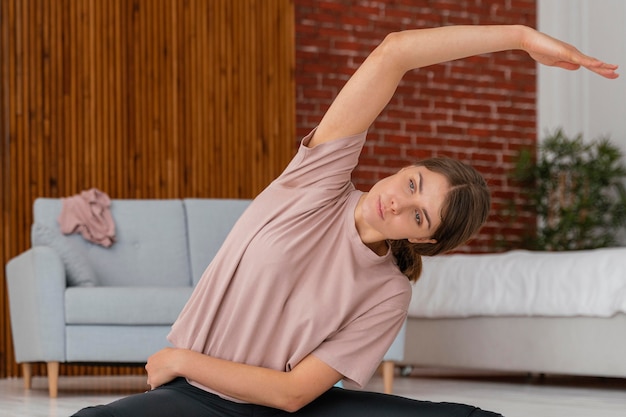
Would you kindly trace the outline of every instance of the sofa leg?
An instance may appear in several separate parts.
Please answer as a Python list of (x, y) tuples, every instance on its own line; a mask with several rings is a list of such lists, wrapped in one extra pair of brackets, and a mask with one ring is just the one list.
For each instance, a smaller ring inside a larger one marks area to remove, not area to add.
[(383, 381), (384, 391), (387, 394), (391, 394), (393, 390), (393, 386), (394, 372), (395, 365), (394, 361), (383, 361), (382, 366)]
[(23, 363), (22, 366), (22, 371), (24, 382), (24, 388), (28, 390), (32, 389), (32, 364), (30, 363)]
[(56, 398), (58, 393), (59, 366), (59, 362), (48, 362), (47, 365), (48, 380), (49, 396), (51, 398)]

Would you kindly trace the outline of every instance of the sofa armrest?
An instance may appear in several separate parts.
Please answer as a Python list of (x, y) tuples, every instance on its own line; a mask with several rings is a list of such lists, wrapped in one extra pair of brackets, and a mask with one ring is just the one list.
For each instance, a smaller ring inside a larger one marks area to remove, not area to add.
[(6, 274), (14, 349), (17, 363), (42, 361), (49, 362), (54, 361), (65, 362), (65, 334), (64, 297), (66, 286), (66, 279), (64, 265), (57, 253), (51, 248), (43, 246), (38, 246), (32, 248), (12, 259), (7, 263)]

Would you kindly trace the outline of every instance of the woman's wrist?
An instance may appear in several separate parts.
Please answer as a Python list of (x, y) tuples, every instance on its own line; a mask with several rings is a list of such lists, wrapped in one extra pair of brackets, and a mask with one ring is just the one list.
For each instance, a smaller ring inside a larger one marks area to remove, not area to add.
[[(513, 25), (502, 25), (496, 26), (498, 31), (495, 36), (505, 42), (499, 50), (503, 51), (510, 50), (526, 50), (525, 46), (527, 39), (529, 39), (536, 30), (528, 26), (517, 24)], [(489, 29), (490, 25), (487, 25), (486, 28)], [(497, 53), (497, 50), (492, 51)]]
[(189, 364), (193, 362), (193, 358), (194, 352), (188, 349), (176, 348), (172, 353), (171, 371), (174, 375), (174, 377), (189, 377)]
[(517, 33), (518, 40), (516, 49), (519, 49), (528, 52), (528, 46), (529, 40), (537, 31), (529, 26), (519, 25), (515, 25), (515, 29)]

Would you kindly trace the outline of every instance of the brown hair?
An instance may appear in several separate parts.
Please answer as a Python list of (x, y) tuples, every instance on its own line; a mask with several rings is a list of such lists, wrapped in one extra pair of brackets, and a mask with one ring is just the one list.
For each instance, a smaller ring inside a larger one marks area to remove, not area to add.
[(415, 166), (423, 166), (432, 171), (443, 175), (447, 178), (451, 188), (446, 195), (441, 212), (442, 222), (432, 235), (437, 243), (411, 243), (407, 239), (390, 241), (390, 245), (400, 270), (413, 282), (417, 281), (422, 271), (422, 256), (432, 256), (448, 252), (465, 243), (477, 232), (487, 219), (491, 203), (490, 193), (485, 180), (473, 167), (453, 159), (440, 157), (427, 159), (416, 163)]

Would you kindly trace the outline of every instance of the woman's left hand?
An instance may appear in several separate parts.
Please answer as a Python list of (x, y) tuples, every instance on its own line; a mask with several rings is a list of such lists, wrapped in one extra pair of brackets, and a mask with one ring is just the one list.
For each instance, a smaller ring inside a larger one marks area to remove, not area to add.
[(522, 47), (533, 59), (542, 64), (562, 68), (568, 70), (576, 70), (583, 67), (606, 78), (613, 79), (619, 76), (616, 71), (619, 66), (607, 63), (598, 59), (584, 54), (573, 46), (569, 44), (532, 29), (527, 29), (524, 34), (522, 41)]
[(184, 350), (173, 348), (165, 348), (150, 356), (145, 367), (148, 375), (147, 383), (148, 383), (152, 390), (180, 376), (177, 370), (177, 365), (181, 352)]

